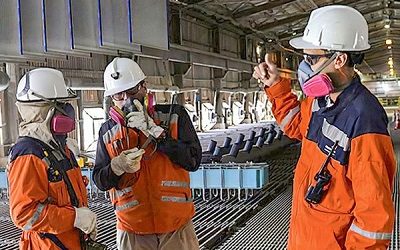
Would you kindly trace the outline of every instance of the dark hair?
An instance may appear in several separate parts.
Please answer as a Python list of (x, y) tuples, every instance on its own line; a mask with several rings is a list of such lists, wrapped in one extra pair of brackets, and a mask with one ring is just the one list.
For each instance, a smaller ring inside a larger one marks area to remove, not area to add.
[(343, 52), (347, 55), (348, 59), (346, 63), (348, 65), (346, 66), (353, 67), (357, 64), (361, 64), (364, 59), (365, 54), (360, 52)]

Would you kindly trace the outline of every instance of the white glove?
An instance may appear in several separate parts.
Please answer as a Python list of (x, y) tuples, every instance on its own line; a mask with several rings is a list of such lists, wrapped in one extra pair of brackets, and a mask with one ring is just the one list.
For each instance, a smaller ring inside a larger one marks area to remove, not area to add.
[(126, 172), (127, 173), (133, 173), (139, 170), (140, 168), (140, 161), (145, 151), (142, 149), (139, 150), (137, 147), (121, 152), (117, 157), (114, 157), (111, 161), (111, 168), (114, 173), (119, 176)]
[(136, 99), (133, 101), (138, 111), (134, 112), (130, 112), (126, 117), (127, 121), (127, 126), (131, 128), (136, 128), (143, 132), (147, 137), (150, 135), (156, 138), (157, 138), (162, 134), (164, 130), (159, 126), (155, 124), (153, 119), (149, 116), (147, 117), (148, 121), (146, 123), (146, 118), (144, 113), (142, 104), (137, 100)]
[(67, 146), (74, 155), (77, 160), (80, 152), (80, 151), (77, 140), (76, 140), (72, 138), (68, 137), (66, 140), (66, 144)]
[(97, 217), (95, 213), (91, 211), (88, 207), (82, 207), (78, 208), (74, 207), (76, 216), (75, 214), (74, 227), (75, 227), (81, 230), (83, 233), (88, 234), (91, 239), (95, 240), (97, 233)]

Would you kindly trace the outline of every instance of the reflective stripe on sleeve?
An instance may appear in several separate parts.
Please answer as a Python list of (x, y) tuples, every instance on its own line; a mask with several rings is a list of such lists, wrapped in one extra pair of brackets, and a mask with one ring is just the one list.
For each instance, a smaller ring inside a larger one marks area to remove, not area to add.
[(392, 233), (380, 233), (367, 231), (360, 228), (353, 223), (350, 228), (350, 230), (362, 236), (370, 239), (379, 240), (390, 240), (392, 236)]
[(280, 125), (280, 127), (283, 131), (286, 126), (300, 110), (300, 106), (297, 106), (295, 107), (288, 112), (288, 113), (283, 119)]
[(38, 220), (46, 205), (41, 203), (39, 203), (36, 209), (36, 210), (32, 216), (28, 221), (23, 228), (23, 230), (28, 231), (26, 230), (31, 230), (33, 226)]

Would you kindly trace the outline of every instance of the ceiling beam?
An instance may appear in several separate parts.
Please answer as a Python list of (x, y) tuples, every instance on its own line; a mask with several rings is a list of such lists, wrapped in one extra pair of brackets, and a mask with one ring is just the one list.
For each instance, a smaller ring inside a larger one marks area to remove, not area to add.
[(187, 4), (201, 4), (208, 1), (209, 0), (183, 0), (185, 1), (180, 0), (180, 2), (183, 2)]
[[(196, 10), (197, 10), (198, 14), (203, 16), (210, 15), (208, 16), (213, 16), (218, 19), (222, 19), (229, 22), (230, 24), (244, 32), (247, 30), (248, 31), (253, 32), (253, 34), (263, 39), (269, 38), (273, 39), (277, 39), (275, 33), (267, 32), (262, 32), (253, 28), (250, 26), (243, 25), (243, 24), (239, 22), (235, 19), (230, 16), (225, 15), (221, 14), (216, 11), (207, 8), (201, 5), (193, 5), (189, 8)], [(207, 13), (204, 15), (201, 12)]]
[[(240, 18), (245, 17), (267, 10), (292, 2), (296, 2), (297, 1), (289, 0), (284, 0), (280, 1), (276, 0), (275, 1), (262, 4), (252, 8), (246, 9), (237, 13), (233, 15), (233, 18)], [(350, 5), (354, 3), (358, 3), (363, 1), (361, 0), (342, 0), (344, 1), (337, 2), (337, 4), (346, 5)], [(324, 3), (326, 4), (321, 4), (321, 6), (319, 7), (325, 6), (330, 4), (328, 3)], [(308, 14), (312, 11), (311, 10), (307, 12)]]
[(364, 59), (369, 60), (382, 59), (387, 61), (388, 57), (392, 57), (396, 58), (400, 56), (400, 52), (396, 53), (388, 52), (382, 52), (384, 53), (379, 53), (369, 54), (369, 56)]
[(386, 65), (386, 67), (389, 67), (387, 63), (388, 62), (388, 58), (391, 55), (388, 55), (388, 57), (385, 56), (384, 55), (382, 59), (378, 58), (372, 59), (366, 59), (367, 62), (371, 65)]
[(275, 22), (270, 22), (259, 25), (255, 27), (258, 30), (264, 31), (269, 29), (287, 24), (304, 19), (305, 17), (309, 16), (309, 13), (302, 13), (304, 14), (300, 14), (286, 18), (274, 21)]
[(363, 10), (360, 11), (364, 16), (367, 15), (371, 14), (378, 11), (393, 11), (398, 10), (400, 6), (393, 3), (390, 3), (388, 7), (383, 6), (385, 5), (380, 4), (379, 6)]
[(359, 12), (365, 16), (373, 13), (379, 11), (383, 11), (384, 9), (384, 5), (383, 7), (381, 3), (379, 6), (363, 10), (362, 10)]
[(390, 51), (387, 49), (387, 45), (381, 44), (383, 45), (377, 46), (371, 46), (371, 48), (366, 52), (369, 54), (375, 53), (379, 53), (387, 51)]
[(244, 10), (236, 13), (233, 16), (233, 18), (237, 19), (238, 18), (246, 17), (259, 12), (275, 8), (276, 7), (281, 6), (288, 3), (295, 2), (297, 2), (293, 0), (277, 0), (273, 1), (270, 1), (266, 3), (250, 8)]
[[(292, 30), (292, 32), (290, 33), (286, 32), (282, 33), (278, 36), (279, 40), (283, 40), (292, 39), (290, 38), (295, 37), (302, 36), (304, 29), (305, 28), (301, 28), (301, 29)], [(293, 35), (293, 32), (297, 33), (295, 34), (297, 35)]]
[(393, 32), (398, 32), (400, 31), (400, 27), (394, 26), (392, 26), (388, 29), (387, 29), (383, 27), (379, 29), (373, 30), (371, 31), (370, 29), (369, 34), (369, 39), (377, 37), (384, 35), (388, 34), (386, 33), (393, 34)]
[(370, 38), (369, 37), (369, 42), (372, 43), (380, 41), (383, 41), (387, 39), (397, 40), (399, 39), (400, 41), (400, 35), (396, 35), (392, 34), (388, 33), (390, 34), (378, 36)]

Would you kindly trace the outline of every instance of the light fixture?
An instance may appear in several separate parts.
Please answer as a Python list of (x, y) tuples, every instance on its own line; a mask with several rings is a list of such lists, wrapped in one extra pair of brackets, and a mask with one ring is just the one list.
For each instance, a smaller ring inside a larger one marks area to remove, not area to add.
[(384, 27), (385, 29), (389, 29), (390, 27), (390, 21), (391, 20), (387, 19), (385, 21)]
[(386, 47), (390, 50), (391, 48), (392, 50), (392, 46), (391, 46)]
[(386, 41), (386, 45), (391, 45), (392, 44), (392, 40), (391, 39), (387, 39)]
[(294, 37), (297, 33), (298, 32), (293, 32), (292, 34)]
[(388, 65), (391, 66), (389, 65), (393, 65), (393, 61), (388, 61)]

